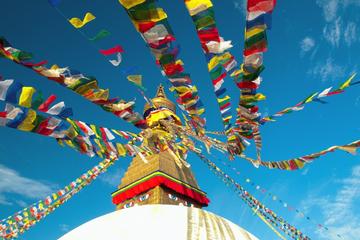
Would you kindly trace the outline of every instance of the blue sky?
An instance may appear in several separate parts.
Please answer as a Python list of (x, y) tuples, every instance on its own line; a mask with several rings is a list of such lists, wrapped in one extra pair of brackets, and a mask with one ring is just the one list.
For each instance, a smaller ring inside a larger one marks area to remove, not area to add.
[[(3, 0), (0, 21), (0, 34), (6, 37), (15, 47), (35, 53), (38, 60), (47, 59), (49, 63), (72, 67), (90, 75), (96, 76), (102, 86), (110, 88), (113, 96), (120, 96), (125, 99), (137, 98), (137, 109), (141, 112), (144, 101), (121, 73), (121, 68), (137, 65), (137, 73), (142, 74), (150, 97), (154, 94), (156, 86), (160, 83), (167, 85), (143, 41), (134, 29), (126, 14), (117, 1), (72, 1), (64, 0), (59, 9), (68, 17), (81, 16), (90, 10), (98, 18), (83, 29), (89, 37), (104, 27), (113, 34), (93, 46), (44, 0), (38, 1)], [(260, 104), (263, 113), (273, 113), (298, 102), (313, 92), (337, 85), (360, 67), (360, 0), (307, 0), (296, 3), (292, 1), (279, 1), (273, 15), (273, 28), (268, 34), (269, 50), (265, 55), (265, 68), (261, 91), (268, 99)], [(237, 175), (218, 161), (222, 156), (214, 152), (213, 157), (214, 161), (269, 207), (314, 239), (338, 239), (335, 234), (340, 233), (344, 239), (355, 239), (360, 233), (360, 166), (359, 157), (340, 152), (331, 154), (316, 161), (300, 171), (290, 172), (253, 168), (248, 162), (238, 159), (231, 164), (242, 173)], [(68, 183), (98, 162), (97, 158), (90, 159), (68, 148), (61, 148), (53, 139), (0, 127), (0, 218), (6, 217)], [(303, 112), (294, 113), (263, 127), (263, 160), (280, 160), (315, 152), (332, 145), (345, 144), (360, 138), (360, 89), (356, 85), (344, 94), (328, 98), (329, 104), (323, 105), (315, 103), (308, 105)], [(43, 240), (56, 239), (68, 231), (85, 222), (115, 209), (111, 202), (110, 193), (115, 190), (131, 159), (119, 160), (110, 171), (20, 238)], [(167, 11), (169, 21), (181, 46), (181, 56), (199, 91), (207, 110), (208, 130), (220, 130), (222, 125), (203, 55), (193, 26), (182, 0), (166, 1), (160, 0), (159, 4)], [(212, 174), (202, 162), (191, 154), (188, 159), (202, 189), (207, 192), (211, 202), (208, 210), (227, 218), (245, 228), (261, 239), (276, 239), (274, 233), (253, 214), (234, 193)], [(6, 78), (13, 78), (42, 90), (45, 96), (53, 93), (73, 107), (75, 119), (118, 129), (135, 130), (131, 126), (75, 94), (54, 83), (41, 78), (29, 70), (0, 59), (0, 74)], [(244, 0), (213, 0), (219, 29), (224, 39), (233, 41), (233, 52), (240, 60), (243, 43), (244, 15)], [(249, 178), (290, 205), (305, 212), (313, 220), (309, 221), (284, 208), (281, 204), (266, 197), (246, 182), (245, 178)], [(110, 48), (116, 44), (122, 45), (125, 51), (120, 68), (115, 68), (96, 50)], [(238, 89), (229, 81), (228, 88), (236, 104)], [(312, 221), (326, 225), (331, 230), (324, 232), (319, 230)]]

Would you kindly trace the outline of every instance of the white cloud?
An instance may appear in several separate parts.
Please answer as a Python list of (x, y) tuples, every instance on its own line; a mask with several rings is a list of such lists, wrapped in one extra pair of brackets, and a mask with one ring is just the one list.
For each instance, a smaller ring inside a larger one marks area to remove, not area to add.
[(124, 173), (124, 170), (121, 168), (116, 168), (115, 171), (109, 171), (103, 174), (99, 177), (100, 180), (105, 183), (111, 185), (109, 186), (115, 187), (119, 185), (120, 183), (120, 181)]
[(5, 194), (17, 194), (29, 199), (37, 199), (42, 198), (49, 194), (55, 190), (54, 186), (43, 183), (39, 181), (28, 178), (22, 176), (17, 172), (0, 164), (0, 204), (6, 205), (13, 204), (7, 200)]
[(323, 11), (324, 19), (326, 23), (323, 29), (323, 35), (326, 40), (334, 47), (338, 47), (342, 40), (350, 47), (356, 40), (357, 35), (357, 27), (355, 23), (350, 21), (344, 24), (342, 16), (344, 15), (346, 9), (351, 6), (356, 7), (360, 7), (360, 0), (317, 0), (316, 2), (320, 8), (321, 7)]
[(22, 200), (15, 200), (15, 203), (21, 207), (25, 208), (26, 207), (30, 205), (26, 202)]
[(309, 170), (309, 168), (306, 168), (301, 171), (301, 175), (307, 176), (306, 175), (308, 174)]
[(357, 239), (360, 234), (360, 213), (358, 208), (355, 208), (357, 203), (360, 199), (360, 165), (354, 167), (350, 176), (340, 181), (340, 186), (334, 196), (322, 197), (317, 197), (312, 194), (303, 203), (303, 208), (310, 212), (319, 208), (323, 219), (324, 226), (328, 227), (329, 230), (319, 229), (316, 233), (320, 239), (333, 240), (338, 240), (339, 238), (337, 234), (341, 235), (342, 239)]
[(340, 0), (317, 0), (317, 4), (322, 8), (325, 21), (330, 22), (334, 20), (336, 18), (340, 2)]
[(356, 107), (360, 106), (360, 96), (358, 96), (355, 101), (355, 106), (358, 106)]
[(243, 0), (235, 0), (233, 1), (234, 7), (234, 8), (238, 10), (244, 14), (245, 16), (246, 14), (246, 5), (247, 1)]
[(306, 53), (307, 52), (311, 51), (315, 46), (315, 40), (312, 38), (308, 36), (304, 38), (300, 43), (301, 53), (302, 55)]
[(69, 232), (70, 230), (70, 226), (66, 224), (60, 224), (59, 227), (62, 232)]
[(326, 40), (333, 46), (334, 46), (338, 47), (340, 43), (342, 28), (342, 21), (340, 17), (333, 22), (326, 24), (324, 28), (323, 29), (323, 35)]
[(349, 22), (346, 27), (346, 28), (344, 32), (344, 37), (345, 43), (349, 46), (351, 46), (357, 39), (357, 25), (353, 22)]
[(328, 57), (325, 62), (318, 62), (313, 69), (309, 70), (309, 74), (313, 75), (315, 77), (320, 77), (321, 81), (325, 82), (326, 81), (330, 80), (332, 81), (339, 78), (344, 77), (346, 68), (335, 63), (334, 64), (334, 59), (330, 57)]

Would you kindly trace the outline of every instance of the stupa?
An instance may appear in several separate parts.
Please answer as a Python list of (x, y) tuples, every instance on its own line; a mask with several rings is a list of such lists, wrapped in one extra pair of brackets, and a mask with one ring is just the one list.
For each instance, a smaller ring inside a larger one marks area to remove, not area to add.
[[(191, 169), (185, 161), (178, 158), (171, 149), (166, 147), (144, 159), (139, 156), (134, 157), (119, 185), (117, 190), (112, 194), (112, 201), (116, 206), (116, 211), (94, 219), (76, 228), (63, 236), (58, 240), (136, 240), (145, 239), (168, 240), (201, 240), (205, 239), (244, 240), (258, 240), (255, 236), (231, 222), (221, 217), (202, 209), (210, 203), (206, 195), (199, 187)], [(144, 109), (144, 117), (149, 127), (146, 131), (148, 146), (155, 145), (169, 133), (162, 125), (161, 121), (170, 120), (174, 123), (181, 125), (181, 120), (176, 114), (176, 106), (166, 96), (163, 86), (159, 85), (155, 98), (151, 99), (151, 104), (147, 103)]]

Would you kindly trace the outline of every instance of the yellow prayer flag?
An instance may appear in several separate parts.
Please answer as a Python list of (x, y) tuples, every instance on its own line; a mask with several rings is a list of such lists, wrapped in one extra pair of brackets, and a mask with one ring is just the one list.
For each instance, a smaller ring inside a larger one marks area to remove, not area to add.
[(233, 116), (229, 116), (225, 118), (222, 118), (223, 121), (227, 121), (233, 118), (231, 117)]
[(135, 6), (145, 2), (147, 0), (119, 0), (120, 4), (127, 9), (131, 8)]
[(33, 94), (37, 91), (32, 87), (28, 87), (24, 86), (23, 88), (22, 86), (22, 91), (19, 100), (19, 105), (25, 107), (31, 107), (32, 99)]
[(261, 26), (257, 26), (251, 29), (246, 31), (245, 34), (245, 39), (248, 39), (259, 33), (264, 32), (266, 27), (265, 25), (259, 25)]
[(317, 96), (318, 92), (317, 92), (313, 94), (304, 101), (304, 103), (308, 103), (313, 101), (314, 97)]
[(304, 162), (297, 159), (294, 160), (299, 169), (303, 168), (305, 164), (304, 163)]
[(221, 103), (225, 101), (230, 99), (231, 98), (227, 95), (223, 98), (217, 98), (218, 103)]
[(211, 59), (208, 64), (208, 71), (212, 71), (219, 63), (219, 60), (217, 56), (215, 56), (212, 58)]
[(179, 60), (176, 61), (175, 64), (179, 64), (183, 66), (184, 65), (183, 61), (179, 59)]
[(260, 93), (259, 93), (255, 95), (257, 101), (258, 100), (259, 101), (267, 99), (266, 98), (266, 96)]
[(237, 76), (243, 73), (244, 72), (241, 66), (241, 69), (238, 69), (233, 72), (233, 74), (232, 72), (230, 76), (232, 77)]
[(232, 56), (229, 52), (225, 52), (225, 53), (219, 56), (219, 61), (221, 61), (225, 62), (231, 59), (232, 57)]
[(116, 143), (116, 145), (118, 152), (119, 156), (126, 156), (126, 152), (127, 152), (124, 146), (122, 145), (124, 144)]
[(350, 84), (353, 79), (356, 75), (356, 73), (353, 74), (353, 75), (340, 86), (339, 89), (342, 90), (350, 86)]
[(187, 0), (189, 1), (185, 1), (186, 6), (188, 10), (189, 11), (191, 16), (195, 15), (200, 12), (205, 10), (213, 6), (211, 0)]
[(142, 75), (131, 75), (127, 76), (128, 81), (129, 81), (137, 85), (138, 86), (142, 86)]
[(76, 28), (81, 28), (91, 21), (95, 19), (96, 18), (92, 13), (88, 12), (85, 15), (84, 19), (82, 20), (76, 17), (70, 19), (69, 22)]
[(29, 110), (26, 117), (23, 121), (17, 128), (17, 129), (25, 131), (30, 131), (34, 129), (35, 127), (36, 126), (32, 123), (35, 121), (37, 115), (35, 110), (30, 109)]
[(338, 148), (341, 150), (345, 151), (351, 154), (355, 155), (357, 150), (357, 147), (347, 146), (339, 146)]

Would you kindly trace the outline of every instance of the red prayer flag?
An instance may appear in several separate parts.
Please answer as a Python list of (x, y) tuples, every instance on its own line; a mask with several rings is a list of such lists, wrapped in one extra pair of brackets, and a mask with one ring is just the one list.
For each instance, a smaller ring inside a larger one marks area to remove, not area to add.
[(164, 66), (163, 67), (164, 71), (167, 76), (171, 76), (177, 73), (180, 73), (184, 71), (182, 70), (184, 70), (182, 65), (181, 64), (177, 64), (171, 63), (172, 64), (168, 64)]
[(239, 88), (244, 89), (242, 88), (253, 89), (257, 89), (258, 87), (259, 86), (255, 83), (249, 81), (247, 82), (242, 82), (236, 83)]
[(209, 42), (209, 41), (213, 41), (220, 42), (220, 38), (219, 33), (216, 27), (211, 29), (207, 30), (202, 30), (198, 31), (198, 35), (202, 44), (205, 44)]
[(147, 31), (153, 27), (155, 26), (155, 22), (141, 22), (143, 23), (138, 23), (138, 30), (142, 33), (146, 32)]
[(120, 53), (124, 52), (123, 48), (119, 45), (116, 45), (115, 47), (105, 50), (99, 50), (101, 54), (105, 55), (106, 56), (118, 53)]
[(51, 95), (46, 101), (41, 104), (38, 108), (39, 111), (44, 112), (48, 111), (50, 105), (56, 100), (56, 96), (55, 95)]
[(250, 12), (260, 11), (267, 12), (272, 12), (276, 4), (276, 0), (248, 0), (247, 5), (247, 11)]
[(250, 48), (244, 50), (244, 56), (248, 56), (256, 53), (261, 53), (267, 51), (267, 43), (266, 41), (262, 41), (254, 45)]

